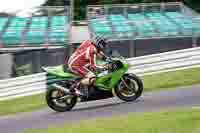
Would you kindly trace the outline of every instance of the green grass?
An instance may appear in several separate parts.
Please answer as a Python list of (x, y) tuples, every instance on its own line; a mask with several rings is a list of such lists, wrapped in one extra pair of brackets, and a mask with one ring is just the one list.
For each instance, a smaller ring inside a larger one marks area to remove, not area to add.
[(200, 84), (200, 68), (191, 68), (193, 69), (188, 69), (171, 72), (169, 72), (157, 74), (146, 76), (143, 77), (143, 79), (145, 91), (149, 91), (162, 90), (167, 88), (168, 89), (174, 89), (175, 87), (184, 86), (192, 85), (196, 84)]
[[(144, 86), (144, 90), (147, 91), (151, 91), (160, 90), (169, 89), (180, 86), (191, 85), (196, 84), (200, 84), (200, 68), (192, 68), (194, 69), (183, 70), (174, 72), (170, 72), (142, 77), (143, 78)], [(28, 112), (36, 110), (43, 108), (47, 106), (44, 99), (44, 95), (42, 94), (40, 95), (32, 96), (21, 98), (16, 99), (7, 101), (0, 102), (0, 115), (7, 115), (14, 114), (20, 112)]]
[(24, 132), (27, 133), (133, 133), (186, 133), (199, 133), (200, 131), (200, 114), (199, 116), (200, 109), (185, 109), (183, 110), (178, 110), (162, 112), (146, 113), (139, 113), (129, 114), (126, 116), (122, 116), (115, 118), (114, 118), (95, 120), (82, 121), (81, 123), (75, 124), (67, 124), (64, 126), (60, 127), (56, 127), (45, 129), (35, 129)]
[(19, 112), (27, 112), (39, 109), (45, 107), (46, 105), (44, 97), (44, 95), (42, 94), (39, 95), (29, 96), (21, 98), (14, 99), (6, 101), (4, 101), (0, 102), (0, 116), (5, 115), (11, 114), (15, 114)]

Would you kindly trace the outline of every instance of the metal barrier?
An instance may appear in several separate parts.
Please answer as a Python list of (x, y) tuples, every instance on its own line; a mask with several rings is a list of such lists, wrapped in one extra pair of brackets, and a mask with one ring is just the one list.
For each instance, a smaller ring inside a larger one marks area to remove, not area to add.
[[(161, 53), (152, 55), (133, 58), (129, 58), (126, 60), (130, 63), (130, 68), (129, 72), (135, 73), (136, 74), (140, 76), (157, 73), (169, 71), (173, 71), (179, 69), (184, 69), (194, 67), (199, 67), (200, 65), (200, 48), (190, 48), (192, 49), (187, 49), (170, 52)], [(46, 73), (40, 73), (36, 74), (14, 78), (2, 80), (0, 80), (0, 101), (5, 100), (11, 99), (19, 97), (26, 96), (43, 93), (45, 92), (47, 87), (46, 82), (47, 84), (47, 78), (45, 74)]]

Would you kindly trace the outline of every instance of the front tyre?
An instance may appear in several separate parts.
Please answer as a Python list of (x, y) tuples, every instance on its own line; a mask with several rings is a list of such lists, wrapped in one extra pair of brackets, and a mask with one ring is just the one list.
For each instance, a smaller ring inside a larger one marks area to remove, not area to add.
[[(77, 97), (75, 96), (65, 94), (65, 92), (59, 89), (55, 88), (50, 88), (52, 89), (47, 90), (46, 95), (46, 101), (48, 106), (55, 111), (60, 112), (64, 112), (69, 111), (76, 105), (77, 101)], [(66, 97), (63, 99), (61, 98)]]
[(140, 97), (143, 91), (143, 84), (141, 79), (134, 74), (125, 74), (122, 78), (119, 83), (115, 88), (115, 92), (116, 94), (121, 100), (129, 102), (131, 101), (135, 101), (136, 99)]

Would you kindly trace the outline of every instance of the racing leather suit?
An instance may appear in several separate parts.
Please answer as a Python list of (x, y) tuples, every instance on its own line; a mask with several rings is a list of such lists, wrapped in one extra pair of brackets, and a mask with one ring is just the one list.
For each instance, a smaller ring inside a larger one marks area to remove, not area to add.
[(69, 59), (68, 62), (69, 69), (73, 72), (80, 75), (81, 76), (87, 79), (84, 80), (83, 78), (82, 83), (86, 85), (90, 85), (90, 79), (96, 77), (94, 73), (89, 70), (89, 69), (96, 70), (97, 68), (101, 69), (102, 68), (101, 66), (97, 66), (96, 64), (97, 50), (95, 46), (93, 45), (91, 41), (87, 40), (88, 41), (84, 41), (79, 47), (72, 55)]

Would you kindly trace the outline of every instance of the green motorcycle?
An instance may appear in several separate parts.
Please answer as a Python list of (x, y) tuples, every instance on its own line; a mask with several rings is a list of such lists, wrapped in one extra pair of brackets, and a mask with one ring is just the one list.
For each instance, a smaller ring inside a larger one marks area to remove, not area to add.
[(120, 56), (116, 57), (112, 57), (108, 59), (110, 60), (104, 61), (97, 61), (97, 65), (109, 65), (108, 69), (104, 70), (100, 72), (96, 72), (97, 77), (95, 86), (84, 86), (80, 89), (84, 94), (84, 96), (77, 96), (69, 90), (71, 87), (82, 79), (77, 75), (68, 70), (67, 66), (63, 65), (59, 65), (54, 67), (44, 67), (41, 69), (47, 73), (47, 81), (48, 89), (46, 93), (46, 101), (49, 107), (54, 110), (60, 112), (70, 111), (76, 104), (78, 102), (82, 102), (102, 99), (109, 98), (116, 96), (120, 99), (127, 102), (134, 101), (142, 95), (143, 89), (143, 84), (141, 79), (136, 75), (131, 73), (127, 73), (129, 66), (125, 59)]

